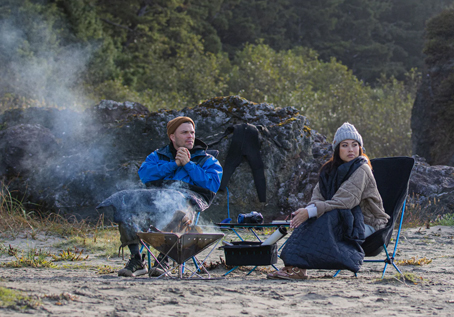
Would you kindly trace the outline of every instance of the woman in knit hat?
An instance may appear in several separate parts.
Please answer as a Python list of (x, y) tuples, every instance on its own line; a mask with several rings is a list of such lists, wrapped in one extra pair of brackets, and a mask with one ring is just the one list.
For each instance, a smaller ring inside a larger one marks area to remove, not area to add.
[[(364, 254), (360, 246), (364, 239), (375, 231), (385, 227), (390, 217), (385, 213), (382, 200), (377, 188), (369, 158), (363, 153), (363, 139), (354, 126), (346, 121), (336, 132), (333, 142), (334, 153), (330, 160), (321, 167), (319, 181), (314, 189), (311, 200), (307, 207), (296, 210), (293, 214), (294, 218), (291, 220), (290, 227), (295, 229), (293, 233), (289, 238), (281, 254), (285, 267), (268, 275), (267, 278), (288, 279), (308, 279), (306, 269), (341, 268), (345, 267), (354, 270), (359, 270)], [(350, 232), (341, 234), (340, 239), (332, 239), (344, 228), (350, 224)], [(344, 248), (348, 249), (347, 254), (341, 253), (337, 254), (338, 250)], [(344, 261), (355, 261), (354, 263), (338, 264)]]

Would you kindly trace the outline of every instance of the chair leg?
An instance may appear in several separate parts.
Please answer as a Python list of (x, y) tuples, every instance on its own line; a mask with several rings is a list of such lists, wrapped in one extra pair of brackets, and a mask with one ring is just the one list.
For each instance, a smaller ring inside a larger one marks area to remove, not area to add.
[(147, 252), (148, 265), (149, 271), (151, 268), (151, 257), (149, 252)]
[[(150, 253), (147, 249), (147, 254), (148, 266), (148, 270), (152, 269), (151, 268), (151, 258)], [(142, 243), (141, 246), (139, 253), (141, 254), (144, 248), (144, 246)]]
[(396, 270), (402, 275), (404, 274), (400, 271), (400, 269), (394, 264), (396, 263), (392, 263)]
[(383, 271), (381, 279), (382, 278), (383, 279), (385, 275), (388, 263), (385, 263), (385, 264)]
[(397, 232), (393, 253), (391, 257), (389, 254), (386, 246), (384, 243), (383, 247), (385, 251), (386, 257), (384, 260), (364, 260), (364, 262), (371, 262), (380, 263), (384, 262), (385, 263), (382, 274), (382, 280), (385, 276), (388, 264), (392, 264), (397, 271), (398, 272), (402, 275), (404, 274), (401, 271), (394, 262), (396, 254), (397, 254), (397, 248), (402, 228), (403, 221), (405, 212), (406, 200), (403, 203), (398, 230)]
[[(334, 279), (341, 271), (342, 270), (338, 270), (333, 276)], [(354, 276), (357, 277), (358, 277), (357, 273), (355, 272), (354, 271)]]
[(196, 268), (197, 269), (195, 270), (199, 272), (200, 270), (199, 266), (195, 258), (196, 257), (192, 257), (193, 262)]

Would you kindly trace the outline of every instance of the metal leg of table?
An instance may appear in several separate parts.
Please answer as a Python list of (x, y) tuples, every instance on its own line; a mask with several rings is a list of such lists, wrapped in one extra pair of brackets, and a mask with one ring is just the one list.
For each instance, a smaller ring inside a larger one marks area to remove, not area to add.
[(246, 275), (250, 275), (258, 266), (255, 266), (254, 268), (249, 271)]
[(240, 266), (236, 266), (230, 270), (223, 275), (224, 276), (226, 276), (238, 268)]
[(241, 241), (244, 241), (244, 239), (239, 235), (235, 229), (231, 229), (238, 237)]
[(259, 242), (262, 242), (258, 235), (256, 233), (253, 229), (254, 228), (249, 228), (249, 229), (255, 236)]

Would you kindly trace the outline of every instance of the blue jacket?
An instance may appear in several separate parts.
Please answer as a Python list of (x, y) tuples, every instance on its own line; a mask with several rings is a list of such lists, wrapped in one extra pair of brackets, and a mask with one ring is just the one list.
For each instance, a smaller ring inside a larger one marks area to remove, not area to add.
[[(191, 155), (191, 161), (184, 166), (178, 167), (168, 145), (151, 153), (142, 164), (138, 172), (140, 178), (143, 183), (159, 180), (178, 180), (207, 189), (215, 193), (219, 190), (222, 175), (222, 168), (217, 159), (207, 153), (202, 149), (196, 149)], [(208, 156), (202, 167), (197, 163), (207, 156)]]

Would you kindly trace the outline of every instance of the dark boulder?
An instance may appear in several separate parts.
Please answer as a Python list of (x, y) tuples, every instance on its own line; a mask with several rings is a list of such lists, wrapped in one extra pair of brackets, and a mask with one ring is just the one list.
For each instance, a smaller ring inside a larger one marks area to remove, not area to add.
[(6, 112), (0, 116), (0, 124), (11, 126), (22, 124), (39, 124), (48, 129), (60, 141), (51, 158), (46, 157), (46, 163), (35, 167), (36, 172), (20, 179), (9, 179), (7, 173), (2, 173), (3, 178), (8, 180), (12, 189), (25, 194), (29, 201), (40, 204), (45, 210), (81, 217), (97, 217), (96, 206), (110, 195), (122, 190), (144, 188), (137, 175), (137, 170), (148, 154), (169, 142), (166, 133), (166, 124), (172, 118), (183, 115), (194, 119), (197, 136), (209, 144), (216, 143), (210, 148), (220, 150), (219, 161), (224, 164), (232, 136), (223, 133), (235, 124), (250, 123), (259, 127), (262, 158), (265, 166), (264, 171), (267, 184), (267, 201), (260, 203), (249, 164), (245, 160), (234, 172), (228, 185), (230, 202), (227, 202), (227, 192), (219, 192), (210, 208), (204, 212), (203, 218), (219, 221), (227, 217), (229, 211), (232, 218), (242, 213), (254, 210), (262, 212), (269, 220), (287, 208), (280, 203), (282, 195), (287, 195), (284, 184), (295, 172), (296, 167), (312, 159), (311, 153), (313, 137), (319, 134), (309, 128), (306, 118), (292, 107), (275, 109), (272, 105), (253, 103), (236, 96), (210, 99), (193, 108), (185, 108), (181, 110), (162, 110), (150, 113), (140, 104), (103, 101), (98, 105), (81, 113), (64, 110), (31, 108)]
[(58, 147), (57, 140), (50, 130), (38, 124), (18, 124), (0, 131), (0, 175), (6, 175), (9, 177), (26, 176), (32, 173), (36, 173), (48, 163), (46, 162), (56, 154)]
[(421, 157), (415, 155), (415, 166), (412, 172), (409, 189), (409, 198), (407, 204), (407, 208), (417, 217), (424, 221), (436, 219), (439, 215), (452, 214), (454, 211), (454, 167), (439, 165), (431, 166)]
[[(310, 128), (308, 120), (292, 107), (276, 108), (266, 103), (256, 104), (236, 96), (212, 98), (194, 107), (177, 110), (161, 110), (150, 113), (140, 104), (105, 101), (83, 112), (38, 108), (8, 111), (0, 115), (0, 126), (7, 127), (0, 132), (1, 176), (3, 183), (33, 205), (38, 204), (47, 212), (58, 212), (67, 216), (96, 219), (99, 215), (95, 207), (110, 196), (123, 190), (145, 189), (137, 174), (141, 164), (151, 152), (169, 142), (166, 132), (166, 122), (178, 116), (189, 116), (195, 121), (197, 137), (212, 145), (210, 149), (220, 150), (218, 160), (224, 165), (233, 135), (224, 132), (236, 124), (250, 123), (258, 127), (266, 186), (267, 202), (260, 202), (258, 196), (251, 168), (246, 159), (237, 167), (228, 184), (228, 191), (220, 191), (209, 208), (202, 213), (202, 219), (217, 222), (229, 216), (234, 219), (241, 213), (253, 211), (261, 212), (267, 220), (284, 218), (292, 211), (303, 206), (309, 201), (318, 177), (319, 168), (332, 156), (332, 147), (325, 137)], [(452, 211), (453, 191), (453, 171), (447, 166), (431, 166), (418, 158), (411, 182), (409, 203), (426, 208), (435, 198), (438, 210), (430, 211), (433, 215)], [(18, 148), (19, 156), (12, 148)]]
[(449, 9), (428, 21), (426, 29), (427, 37), (424, 52), (427, 56), (423, 73), (422, 82), (417, 94), (412, 111), (411, 125), (412, 131), (412, 143), (413, 153), (425, 158), (430, 165), (447, 165), (454, 166), (454, 59), (454, 9)]

